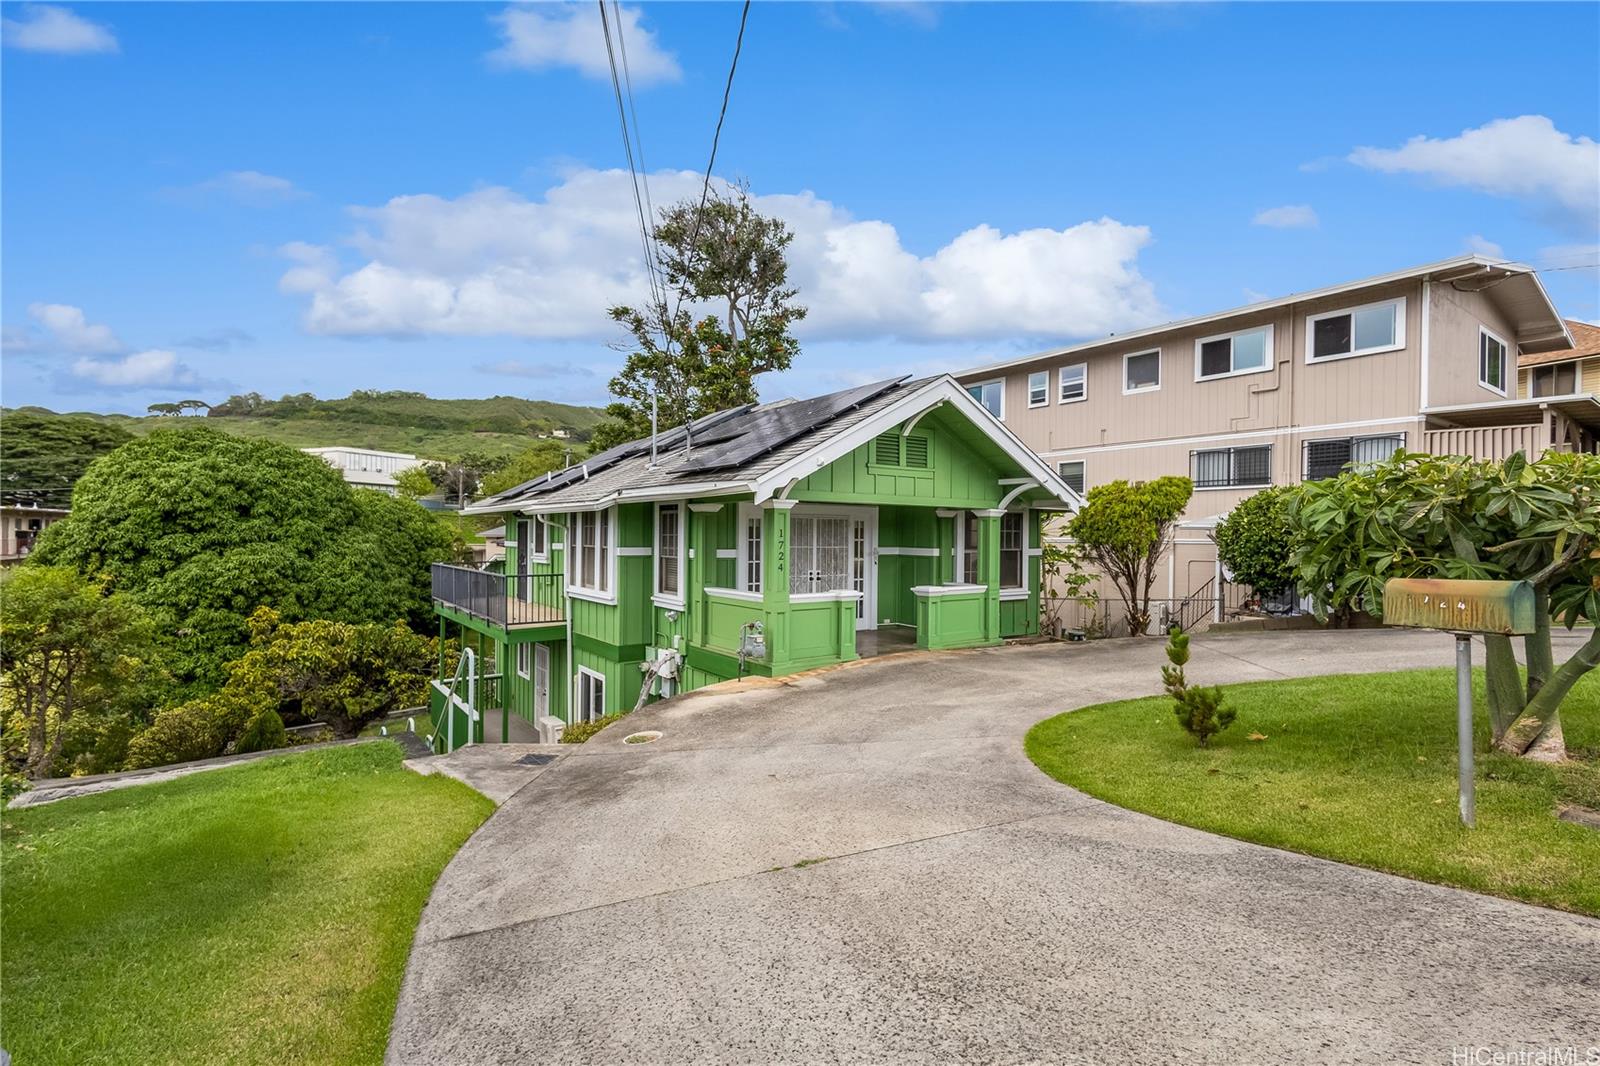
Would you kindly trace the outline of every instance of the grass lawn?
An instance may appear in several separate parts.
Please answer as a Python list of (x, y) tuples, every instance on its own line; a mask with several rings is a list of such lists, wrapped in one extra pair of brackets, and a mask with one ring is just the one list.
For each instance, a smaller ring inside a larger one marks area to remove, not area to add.
[(416, 920), (445, 862), (493, 810), (492, 802), (444, 775), (422, 776), (403, 768), (396, 744), (370, 743), (277, 758), (122, 791), (6, 812), (0, 853), (3, 1021), (0, 1042), (20, 1064), (151, 1063), (349, 1063), (381, 1061)]
[(1563, 706), (1562, 721), (1573, 764), (1556, 767), (1488, 752), (1488, 727), (1478, 675), (1477, 829), (1461, 828), (1457, 815), (1454, 671), (1432, 670), (1226, 686), (1226, 700), (1239, 711), (1236, 723), (1202, 750), (1178, 724), (1166, 697), (1103, 704), (1053, 717), (1035, 725), (1026, 738), (1026, 752), (1041, 769), (1057, 779), (1113, 804), (1228, 836), (1415, 878), (1600, 916), (1600, 831), (1557, 820), (1554, 810), (1561, 801), (1600, 809), (1600, 671), (1585, 677)]

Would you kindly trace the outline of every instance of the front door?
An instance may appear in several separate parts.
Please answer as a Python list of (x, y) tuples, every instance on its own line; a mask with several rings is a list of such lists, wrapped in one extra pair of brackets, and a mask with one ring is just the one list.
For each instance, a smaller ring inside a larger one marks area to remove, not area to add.
[(851, 590), (863, 593), (856, 606), (856, 629), (876, 629), (875, 606), (875, 525), (873, 513), (859, 509), (803, 511), (797, 508), (791, 517), (791, 553), (790, 594), (817, 593), (838, 590)]
[(534, 709), (535, 719), (549, 715), (549, 689), (550, 673), (549, 646), (542, 644), (534, 644), (533, 688), (534, 692)]

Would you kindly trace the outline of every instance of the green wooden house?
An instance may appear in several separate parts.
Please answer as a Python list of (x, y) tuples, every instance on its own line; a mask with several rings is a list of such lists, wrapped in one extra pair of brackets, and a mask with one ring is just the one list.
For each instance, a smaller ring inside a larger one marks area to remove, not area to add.
[(511, 735), (515, 721), (574, 723), (632, 709), (646, 700), (748, 675), (778, 676), (898, 648), (948, 649), (989, 645), (1039, 632), (1041, 524), (1045, 515), (1078, 508), (1082, 499), (950, 376), (881, 382), (803, 401), (779, 401), (718, 412), (685, 427), (615, 448), (466, 508), (505, 518), (507, 538), (503, 573), (435, 565), (432, 592), (443, 636), (457, 637), (476, 654), (442, 665), (435, 706), (506, 711), (451, 730), (455, 746), (474, 733)]

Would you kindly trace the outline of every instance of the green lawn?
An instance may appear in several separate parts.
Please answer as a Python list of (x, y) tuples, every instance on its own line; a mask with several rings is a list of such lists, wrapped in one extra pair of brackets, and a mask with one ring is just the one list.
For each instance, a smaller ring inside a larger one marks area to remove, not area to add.
[(1220, 834), (1430, 881), (1600, 916), (1600, 831), (1560, 821), (1553, 814), (1561, 801), (1600, 809), (1600, 672), (1588, 675), (1563, 706), (1562, 721), (1573, 764), (1557, 767), (1490, 753), (1479, 675), (1477, 829), (1463, 829), (1456, 813), (1454, 672), (1434, 670), (1228, 686), (1225, 697), (1239, 711), (1236, 723), (1203, 750), (1178, 726), (1167, 697), (1102, 704), (1037, 723), (1025, 739), (1028, 756), (1050, 776), (1114, 804)]
[(294, 755), (98, 796), (5, 812), (0, 875), (3, 879), (0, 1043), (22, 1064), (149, 1063), (347, 1063), (380, 1062), (416, 922), (430, 889), (448, 859), (494, 808), (491, 802), (455, 780), (406, 771), (395, 744), (372, 743)]

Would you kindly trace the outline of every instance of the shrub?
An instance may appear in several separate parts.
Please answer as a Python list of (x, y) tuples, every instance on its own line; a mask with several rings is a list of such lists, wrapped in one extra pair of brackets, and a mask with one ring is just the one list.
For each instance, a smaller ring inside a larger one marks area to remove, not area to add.
[(560, 742), (574, 744), (583, 743), (606, 727), (620, 719), (622, 715), (613, 713), (605, 715), (596, 720), (570, 725), (564, 730)]
[(1203, 688), (1188, 686), (1184, 668), (1190, 657), (1189, 636), (1175, 626), (1170, 629), (1166, 653), (1171, 665), (1162, 667), (1164, 689), (1175, 701), (1174, 712), (1180, 724), (1195, 737), (1199, 747), (1207, 746), (1210, 737), (1231, 725), (1235, 717), (1235, 709), (1224, 707), (1221, 687)]
[(1242, 500), (1217, 526), (1213, 534), (1220, 561), (1231, 573), (1234, 581), (1248, 585), (1258, 593), (1269, 595), (1294, 586), (1294, 572), (1291, 561), (1294, 533), (1287, 510), (1287, 497), (1295, 491), (1291, 486), (1280, 486), (1260, 491)]
[(226, 692), (194, 699), (159, 712), (151, 725), (133, 737), (128, 746), (126, 769), (140, 769), (220, 756), (260, 711), (259, 705)]
[(234, 744), (234, 752), (245, 753), (270, 750), (289, 746), (288, 734), (281, 717), (276, 710), (270, 707), (262, 707), (248, 722)]

